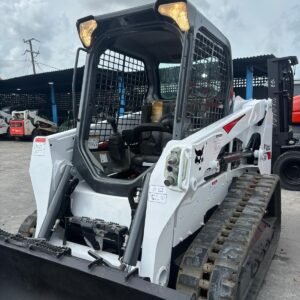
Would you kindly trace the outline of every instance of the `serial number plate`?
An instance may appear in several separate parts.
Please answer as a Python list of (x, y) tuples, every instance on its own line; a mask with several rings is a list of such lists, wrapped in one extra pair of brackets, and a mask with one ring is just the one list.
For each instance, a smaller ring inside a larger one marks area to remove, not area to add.
[(167, 200), (167, 194), (166, 189), (164, 186), (160, 186), (152, 185), (149, 190), (149, 201), (154, 202), (161, 203), (165, 203)]

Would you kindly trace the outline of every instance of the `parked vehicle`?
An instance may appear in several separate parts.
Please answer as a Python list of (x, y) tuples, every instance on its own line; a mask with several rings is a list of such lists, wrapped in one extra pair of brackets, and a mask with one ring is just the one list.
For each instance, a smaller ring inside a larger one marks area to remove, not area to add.
[(10, 136), (15, 137), (28, 137), (32, 139), (39, 135), (47, 135), (52, 134), (57, 132), (57, 127), (55, 123), (50, 121), (45, 118), (38, 116), (38, 110), (25, 110), (23, 111), (12, 111), (12, 117), (9, 124), (10, 126)]

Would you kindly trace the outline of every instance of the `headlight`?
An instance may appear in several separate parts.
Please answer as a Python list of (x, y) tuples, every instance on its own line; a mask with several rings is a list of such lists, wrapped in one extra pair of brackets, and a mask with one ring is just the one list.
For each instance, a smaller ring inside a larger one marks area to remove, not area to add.
[(171, 3), (159, 5), (158, 10), (158, 11), (161, 15), (169, 17), (173, 19), (177, 24), (181, 30), (185, 32), (189, 30), (190, 26), (188, 18), (187, 5), (185, 2), (178, 2), (174, 3)]
[(97, 22), (93, 19), (86, 21), (79, 24), (79, 33), (80, 39), (84, 46), (88, 48), (89, 47), (91, 46), (92, 40), (92, 35), (95, 30), (97, 27)]

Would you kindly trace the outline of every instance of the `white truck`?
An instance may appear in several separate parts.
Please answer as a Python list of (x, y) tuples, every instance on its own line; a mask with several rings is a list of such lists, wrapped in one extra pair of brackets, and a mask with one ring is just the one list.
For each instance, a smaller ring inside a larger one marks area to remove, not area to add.
[(38, 115), (38, 110), (26, 110), (22, 111), (12, 111), (12, 117), (10, 121), (10, 136), (19, 137), (30, 137), (33, 139), (38, 135), (47, 135), (52, 134), (57, 132), (57, 126), (55, 123), (48, 120)]

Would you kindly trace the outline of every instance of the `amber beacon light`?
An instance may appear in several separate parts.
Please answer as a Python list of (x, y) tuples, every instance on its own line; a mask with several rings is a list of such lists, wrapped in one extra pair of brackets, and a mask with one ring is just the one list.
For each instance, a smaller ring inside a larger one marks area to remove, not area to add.
[(92, 35), (95, 30), (97, 27), (97, 23), (94, 19), (83, 22), (79, 26), (79, 33), (80, 39), (85, 47), (90, 47), (92, 43)]
[(173, 3), (163, 4), (158, 7), (158, 11), (161, 15), (169, 17), (173, 19), (177, 24), (179, 26), (180, 30), (185, 32), (189, 30), (190, 26), (188, 18), (187, 5), (185, 2), (175, 2), (177, 3)]

